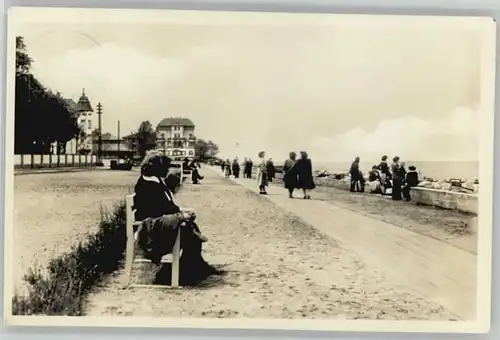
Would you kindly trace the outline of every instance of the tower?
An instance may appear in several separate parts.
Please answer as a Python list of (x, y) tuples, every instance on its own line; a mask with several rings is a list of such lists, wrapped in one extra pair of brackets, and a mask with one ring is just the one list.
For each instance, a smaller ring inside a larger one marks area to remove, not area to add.
[(91, 134), (95, 129), (93, 118), (92, 116), (93, 110), (89, 100), (85, 93), (85, 89), (82, 89), (82, 94), (78, 100), (76, 112), (78, 117), (77, 121), (83, 133), (82, 137), (78, 143), (78, 151), (83, 150), (92, 150), (92, 138)]

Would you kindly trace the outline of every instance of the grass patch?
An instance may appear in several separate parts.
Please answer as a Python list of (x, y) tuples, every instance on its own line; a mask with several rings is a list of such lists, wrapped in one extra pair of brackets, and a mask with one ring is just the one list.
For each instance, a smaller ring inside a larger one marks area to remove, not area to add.
[(51, 260), (45, 271), (40, 268), (30, 269), (24, 278), (28, 285), (28, 291), (26, 295), (21, 296), (16, 293), (12, 300), (12, 315), (52, 315), (79, 316), (83, 315), (84, 305), (87, 295), (92, 287), (106, 275), (111, 273), (119, 268), (123, 261), (126, 242), (126, 222), (125, 203), (121, 202), (114, 209), (112, 213), (106, 212), (101, 208), (101, 216), (100, 227), (97, 233), (89, 234), (87, 238), (73, 247), (71, 251)]

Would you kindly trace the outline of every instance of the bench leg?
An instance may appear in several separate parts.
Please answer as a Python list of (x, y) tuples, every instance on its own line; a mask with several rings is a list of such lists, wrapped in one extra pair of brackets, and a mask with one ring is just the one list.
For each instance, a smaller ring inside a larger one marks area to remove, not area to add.
[(171, 282), (171, 286), (174, 287), (179, 287), (180, 262), (180, 251), (181, 231), (181, 227), (179, 227), (177, 233), (176, 241), (175, 242), (172, 253), (172, 265)]
[(127, 288), (130, 283), (131, 275), (133, 264), (135, 252), (136, 240), (134, 239), (133, 224), (132, 202), (127, 199), (126, 204), (126, 232), (127, 238), (126, 242), (125, 265), (125, 271), (123, 280), (122, 284), (122, 288)]

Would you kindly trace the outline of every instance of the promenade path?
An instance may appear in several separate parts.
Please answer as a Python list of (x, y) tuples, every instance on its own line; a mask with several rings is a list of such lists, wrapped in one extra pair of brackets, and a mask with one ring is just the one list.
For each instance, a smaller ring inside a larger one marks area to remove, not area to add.
[[(294, 214), (323, 233), (340, 242), (342, 246), (358, 254), (364, 262), (378, 267), (398, 281), (412, 286), (417, 289), (427, 298), (436, 301), (463, 320), (474, 320), (476, 316), (476, 285), (477, 255), (443, 242), (352, 211), (322, 200), (289, 199), (288, 194), (282, 185), (269, 185), (266, 198), (282, 209)], [(259, 192), (255, 179), (232, 178), (226, 180), (234, 182), (255, 193)], [(223, 176), (218, 167), (209, 170)], [(301, 193), (295, 193), (300, 197)]]
[[(195, 209), (200, 227), (209, 240), (204, 246), (203, 254), (207, 261), (228, 271), (225, 276), (211, 278), (201, 286), (176, 290), (150, 289), (120, 289), (123, 271), (118, 271), (95, 289), (89, 297), (85, 314), (90, 316), (119, 315), (147, 317), (208, 317), (282, 318), (332, 319), (435, 320), (456, 320), (460, 318), (429, 297), (423, 294), (398, 273), (391, 278), (387, 273), (388, 261), (368, 259), (357, 254), (363, 233), (373, 233), (360, 230), (371, 226), (362, 224), (349, 214), (331, 217), (329, 205), (314, 201), (288, 201), (283, 191), (276, 188), (269, 197), (262, 197), (254, 192), (255, 181), (234, 181), (223, 178), (217, 170), (205, 166), (202, 170), (205, 178), (200, 185), (191, 185), (189, 179), (175, 198), (180, 206)], [(324, 230), (333, 228), (335, 220), (345, 220), (337, 229), (350, 228), (346, 232), (360, 235), (357, 240), (358, 244), (340, 243), (341, 237), (330, 237)], [(309, 216), (312, 211), (319, 216)], [(375, 237), (368, 235), (371, 240), (375, 242)], [(414, 265), (407, 262), (408, 268)]]

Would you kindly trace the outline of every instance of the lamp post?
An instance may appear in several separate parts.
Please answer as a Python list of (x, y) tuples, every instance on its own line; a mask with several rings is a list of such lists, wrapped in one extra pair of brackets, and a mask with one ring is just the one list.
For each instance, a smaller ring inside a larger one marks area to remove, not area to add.
[(102, 162), (102, 123), (101, 119), (102, 111), (102, 106), (100, 102), (97, 105), (98, 125), (99, 134), (98, 135), (98, 163), (101, 164)]
[(120, 122), (118, 119), (117, 126), (117, 135), (118, 143), (117, 148), (118, 158), (120, 158), (120, 146), (121, 142), (120, 137)]

